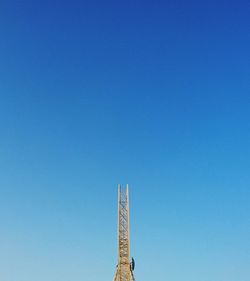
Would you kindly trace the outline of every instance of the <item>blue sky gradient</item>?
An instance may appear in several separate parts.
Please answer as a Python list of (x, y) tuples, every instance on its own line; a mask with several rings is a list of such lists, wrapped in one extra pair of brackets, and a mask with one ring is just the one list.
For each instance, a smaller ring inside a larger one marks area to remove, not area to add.
[(116, 263), (117, 183), (130, 184), (131, 220), (131, 253), (136, 259), (136, 280), (207, 281), (250, 281), (250, 79), (250, 1), (39, 1), (8, 1), (0, 3), (0, 255), (0, 281), (95, 281), (112, 280)]

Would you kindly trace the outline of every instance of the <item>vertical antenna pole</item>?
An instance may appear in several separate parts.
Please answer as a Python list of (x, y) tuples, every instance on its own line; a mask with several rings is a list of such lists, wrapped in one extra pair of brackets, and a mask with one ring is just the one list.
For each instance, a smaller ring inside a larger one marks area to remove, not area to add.
[(120, 209), (121, 193), (121, 186), (122, 185), (118, 184), (118, 221), (117, 228), (118, 248), (118, 262), (119, 264), (120, 256), (120, 242), (119, 244), (120, 238)]
[(126, 202), (127, 218), (127, 227), (128, 243), (128, 257), (130, 257), (130, 228), (129, 213), (129, 194), (128, 183), (126, 186)]

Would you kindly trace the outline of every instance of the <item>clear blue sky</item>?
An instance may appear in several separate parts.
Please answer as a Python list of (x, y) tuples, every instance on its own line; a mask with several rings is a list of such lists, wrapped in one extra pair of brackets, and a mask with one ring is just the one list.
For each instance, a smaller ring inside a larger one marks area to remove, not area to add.
[(250, 42), (250, 1), (67, 1), (4, 1), (0, 5), (0, 281), (97, 281), (112, 280), (116, 262), (117, 183), (130, 184), (131, 220), (131, 253), (136, 259), (135, 277), (139, 281), (250, 281)]

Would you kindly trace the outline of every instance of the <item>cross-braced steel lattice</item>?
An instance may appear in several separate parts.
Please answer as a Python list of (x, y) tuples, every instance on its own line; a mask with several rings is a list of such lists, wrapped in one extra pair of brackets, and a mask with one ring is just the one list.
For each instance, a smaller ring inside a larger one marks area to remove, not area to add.
[(126, 185), (126, 192), (122, 191), (121, 187), (122, 186), (118, 185), (118, 263), (116, 269), (115, 275), (113, 281), (135, 281), (133, 273), (134, 267), (134, 260), (132, 257), (132, 262), (130, 262), (130, 252), (129, 254), (130, 249), (129, 228), (129, 204), (128, 185)]

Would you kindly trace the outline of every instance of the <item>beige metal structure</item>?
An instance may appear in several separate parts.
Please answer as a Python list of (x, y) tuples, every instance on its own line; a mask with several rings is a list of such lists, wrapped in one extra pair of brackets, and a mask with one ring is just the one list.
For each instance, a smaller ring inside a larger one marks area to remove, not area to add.
[(113, 281), (135, 281), (133, 273), (134, 267), (134, 260), (132, 257), (132, 262), (130, 262), (130, 248), (129, 225), (129, 200), (128, 185), (126, 185), (126, 190), (123, 192), (119, 183), (118, 188), (118, 263), (116, 269), (115, 275)]

